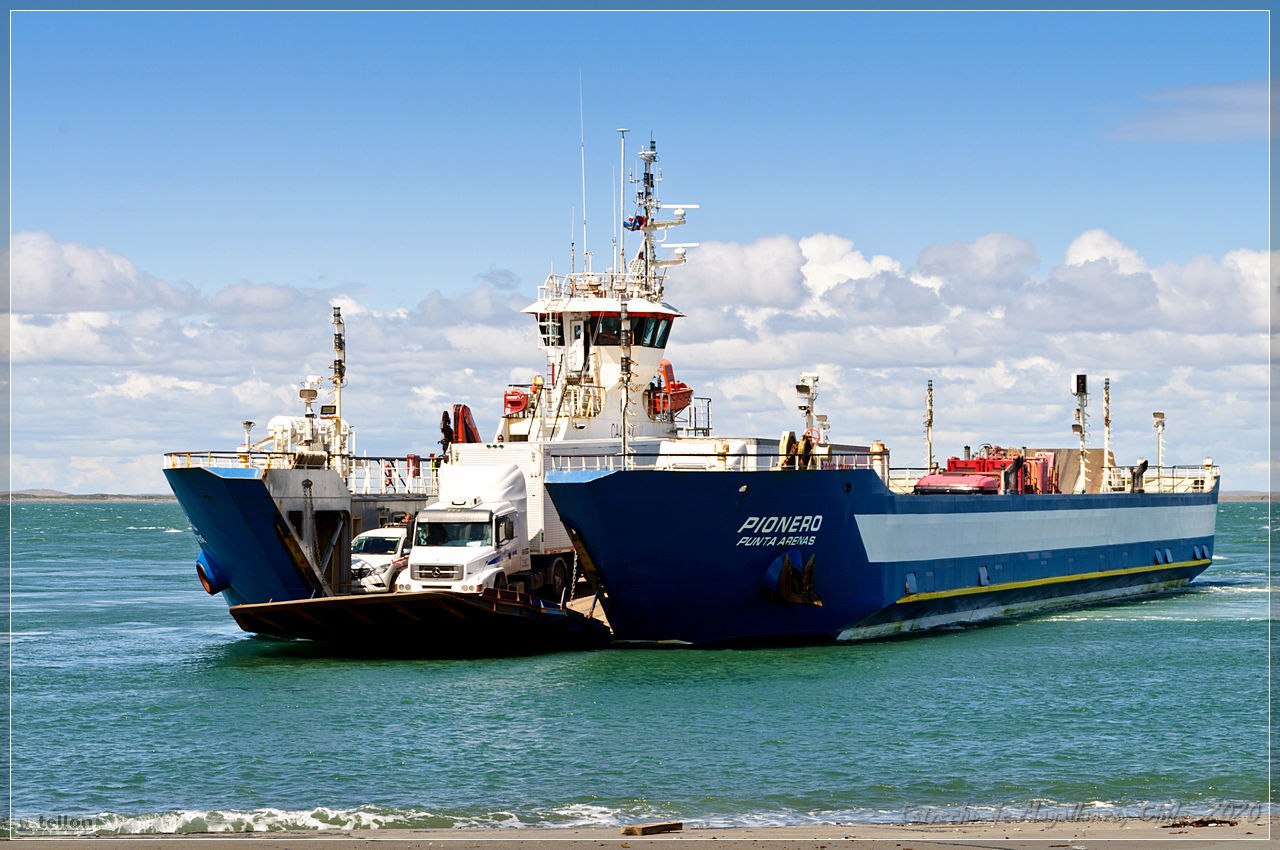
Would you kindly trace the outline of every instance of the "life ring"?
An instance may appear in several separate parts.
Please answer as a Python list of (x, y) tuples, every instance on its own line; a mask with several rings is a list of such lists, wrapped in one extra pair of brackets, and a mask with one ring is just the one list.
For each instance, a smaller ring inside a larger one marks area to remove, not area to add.
[(819, 429), (815, 428), (810, 428), (805, 431), (803, 436), (809, 438), (812, 445), (818, 445), (821, 440), (821, 433)]

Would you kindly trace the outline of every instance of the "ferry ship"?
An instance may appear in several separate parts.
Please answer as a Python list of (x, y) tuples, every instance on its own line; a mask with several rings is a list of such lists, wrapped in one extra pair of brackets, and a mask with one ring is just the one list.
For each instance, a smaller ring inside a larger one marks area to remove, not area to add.
[[(1106, 444), (1102, 450), (1087, 448), (1087, 375), (1073, 375), (1070, 389), (1080, 403), (1073, 428), (1080, 446), (1041, 450), (992, 447), (936, 465), (932, 455), (932, 382), (926, 408), (927, 467), (895, 470), (882, 443), (862, 447), (829, 443), (827, 417), (814, 413), (819, 376), (806, 373), (796, 387), (805, 427), (778, 440), (717, 440), (686, 446), (678, 461), (673, 447), (639, 448), (616, 455), (560, 459), (545, 485), (588, 573), (604, 588), (606, 609), (616, 639), (703, 644), (872, 638), (1168, 590), (1186, 584), (1211, 565), (1220, 472), (1210, 459), (1191, 467), (1116, 466), (1110, 448), (1109, 382), (1104, 392)], [(655, 208), (648, 161), (635, 222), (651, 218)], [(639, 296), (663, 292), (662, 278), (640, 267)]]
[[(207, 592), (222, 594), (245, 629), (271, 631), (263, 604), (366, 595), (371, 585), (351, 577), (350, 542), (360, 531), (396, 520), (425, 531), (441, 509), (455, 508), (494, 551), (488, 559), (414, 558), (431, 535), (416, 537), (404, 571), (375, 583), (388, 600), (433, 593), (472, 594), (537, 593), (566, 604), (585, 578), (592, 610), (606, 613), (615, 640), (704, 644), (873, 637), (1169, 589), (1189, 582), (1211, 563), (1218, 484), (1218, 467), (1116, 466), (1109, 450), (1086, 447), (1085, 417), (1078, 420), (1079, 448), (984, 450), (918, 469), (894, 469), (885, 446), (834, 443), (828, 418), (815, 411), (820, 376), (805, 373), (797, 387), (804, 426), (775, 438), (717, 436), (711, 429), (711, 402), (680, 379), (664, 349), (682, 313), (666, 300), (666, 275), (696, 244), (665, 241), (697, 205), (659, 203), (656, 143), (639, 151), (634, 215), (621, 219), (609, 271), (595, 271), (588, 253), (565, 274), (550, 274), (525, 312), (535, 319), (546, 365), (531, 383), (507, 387), (494, 436), (484, 441), (466, 404), (446, 410), (444, 451), (382, 458), (358, 457), (340, 397), (346, 378), (346, 332), (336, 307), (332, 375), (302, 382), (303, 415), (273, 418), (266, 437), (254, 442), (248, 420), (242, 445), (226, 452), (175, 452), (166, 456), (166, 475), (200, 542), (197, 576)], [(511, 493), (483, 511), (482, 498), (440, 497), (441, 469), (493, 473)], [(1083, 375), (1072, 385), (1083, 409), (1088, 400)], [(304, 610), (357, 610), (341, 601)], [(637, 234), (640, 249), (628, 257), (627, 233)], [(412, 635), (413, 623), (399, 622), (397, 635)], [(405, 618), (396, 606), (377, 615)]]

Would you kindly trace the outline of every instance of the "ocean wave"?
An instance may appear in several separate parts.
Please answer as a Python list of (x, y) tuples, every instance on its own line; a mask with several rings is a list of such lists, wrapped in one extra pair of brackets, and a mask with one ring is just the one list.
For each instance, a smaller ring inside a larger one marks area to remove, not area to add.
[(453, 819), (437, 816), (425, 810), (401, 810), (364, 806), (347, 810), (322, 807), (305, 810), (266, 808), (245, 811), (187, 810), (135, 815), (108, 813), (80, 816), (65, 816), (16, 819), (9, 823), (15, 834), (38, 835), (231, 833), (298, 831), (347, 831), (365, 829), (417, 828), (446, 828), (454, 825)]
[(1268, 593), (1272, 590), (1266, 586), (1252, 583), (1232, 583), (1220, 582), (1194, 585), (1193, 589), (1202, 593)]
[(410, 829), (603, 828), (656, 819), (681, 819), (688, 828), (714, 828), (839, 825), (843, 824), (946, 823), (981, 821), (1078, 821), (1121, 818), (1160, 820), (1192, 816), (1251, 818), (1276, 813), (1276, 806), (1259, 802), (1208, 801), (1190, 805), (1168, 802), (1119, 803), (1099, 800), (1070, 804), (1045, 799), (1014, 804), (980, 805), (967, 804), (813, 810), (784, 809), (754, 812), (687, 814), (639, 801), (625, 806), (585, 803), (568, 804), (540, 812), (493, 811), (481, 814), (446, 813), (420, 809), (386, 808), (368, 805), (352, 809), (317, 808), (304, 810), (265, 808), (247, 811), (218, 811), (182, 810), (162, 813), (134, 815), (105, 813), (89, 816), (47, 816), (7, 820), (6, 825), (14, 836), (59, 835), (236, 833), (259, 832), (346, 832), (355, 830)]
[(15, 643), (31, 641), (48, 636), (53, 633), (46, 631), (11, 631), (9, 635), (10, 640)]

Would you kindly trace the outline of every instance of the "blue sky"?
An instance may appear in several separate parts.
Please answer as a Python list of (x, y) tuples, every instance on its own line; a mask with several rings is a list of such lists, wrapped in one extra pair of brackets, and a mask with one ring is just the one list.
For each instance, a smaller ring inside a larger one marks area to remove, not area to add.
[[(1221, 268), (1232, 251), (1265, 252), (1267, 244), (1267, 14), (1266, 13), (393, 13), (15, 13), (12, 18), (12, 227), (15, 234), (45, 234), (54, 246), (83, 246), (140, 281), (205, 300), (174, 308), (164, 319), (185, 333), (270, 324), (209, 307), (228, 292), (291, 293), (291, 307), (345, 296), (374, 314), (412, 311), (434, 292), (444, 299), (528, 299), (551, 264), (566, 267), (572, 216), (580, 217), (578, 75), (582, 77), (591, 249), (608, 255), (618, 126), (632, 128), (630, 151), (652, 131), (663, 156), (665, 198), (703, 205), (680, 238), (748, 247), (823, 234), (849, 241), (860, 256), (893, 258), (904, 275), (984, 284), (923, 258), (1003, 232), (1026, 242), (1004, 242), (1022, 287), (1043, 288), (1081, 234), (1103, 231), (1074, 255), (1122, 266), (1118, 245), (1142, 259), (1127, 275), (1175, 265), (1159, 282), (1167, 302), (1200, 256)], [(146, 375), (161, 388), (138, 398), (187, 413), (200, 403), (174, 387), (233, 380), (229, 375), (177, 369), (170, 349), (138, 345), (140, 303), (93, 303), (115, 340), (116, 359), (82, 358), (105, 386)], [(133, 435), (137, 471), (153, 449), (185, 447), (186, 435), (126, 426), (111, 455), (35, 439), (34, 421), (51, 413), (34, 388), (59, 377), (75, 354), (44, 360), (36, 352), (14, 369), (15, 455), (32, 459), (59, 450), (126, 458)], [(1237, 486), (1264, 486), (1265, 412), (1243, 386), (1261, 364), (1251, 335), (1181, 368), (1237, 369), (1249, 434), (1236, 464), (1250, 469)], [(848, 419), (870, 415), (851, 400), (853, 384), (889, 393), (895, 381), (921, 386), (929, 365), (908, 358), (873, 369), (843, 360)], [(991, 366), (1042, 357), (1049, 384), (1108, 347), (1076, 343), (991, 353)], [(237, 336), (237, 344), (271, 353), (242, 363), (268, 383), (295, 379), (283, 328), (276, 338)], [(706, 385), (722, 389), (745, 378), (695, 345), (716, 343), (710, 325), (696, 328), (687, 354)], [(722, 405), (724, 428), (775, 433), (787, 407), (759, 411), (746, 399)], [(18, 463), (13, 486), (147, 487), (134, 473), (60, 474), (60, 481), (29, 482)], [(475, 381), (477, 410), (515, 368), (539, 361), (532, 348), (508, 352)], [(422, 362), (419, 399), (470, 389), (430, 383), (468, 354), (456, 346)], [(1185, 414), (1199, 428), (1194, 460), (1211, 450), (1221, 431), (1207, 406)], [(738, 310), (739, 340), (783, 321), (749, 309), (787, 309), (761, 303)], [(1178, 386), (1171, 371), (1128, 360), (1115, 368), (1163, 388)], [(62, 327), (75, 304), (29, 308), (30, 327)], [(712, 270), (690, 264), (687, 280), (731, 299), (735, 290)], [(915, 411), (894, 431), (895, 406), (876, 433), (914, 440)], [(127, 394), (80, 403), (107, 420)], [(52, 285), (39, 269), (26, 276), (15, 255), (15, 287)], [(395, 332), (440, 336), (438, 315)], [(981, 352), (952, 353), (948, 365), (982, 369)], [(234, 440), (239, 412), (204, 440)], [(370, 436), (391, 450), (404, 433), (390, 427)], [(775, 384), (806, 364), (777, 358)], [(1257, 325), (1223, 318), (1219, 325), (1257, 335)], [(952, 378), (974, 389), (985, 381), (972, 371)], [(1052, 328), (1052, 317), (1038, 316), (1018, 325)], [(297, 315), (279, 321), (305, 340)], [(492, 305), (483, 320), (506, 327)], [(1194, 285), (1215, 287), (1210, 269)]]

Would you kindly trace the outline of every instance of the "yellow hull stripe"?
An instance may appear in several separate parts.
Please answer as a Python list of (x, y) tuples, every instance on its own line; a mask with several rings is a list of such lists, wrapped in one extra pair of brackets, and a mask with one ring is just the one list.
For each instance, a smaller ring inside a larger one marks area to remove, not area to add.
[(1150, 565), (1138, 567), (1056, 576), (1038, 579), (910, 594), (898, 599), (895, 604), (901, 604), (975, 594), (995, 592), (1054, 584), (1096, 579), (1175, 569), (1210, 564), (1212, 559), (1202, 559), (1182, 562)]

